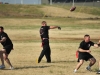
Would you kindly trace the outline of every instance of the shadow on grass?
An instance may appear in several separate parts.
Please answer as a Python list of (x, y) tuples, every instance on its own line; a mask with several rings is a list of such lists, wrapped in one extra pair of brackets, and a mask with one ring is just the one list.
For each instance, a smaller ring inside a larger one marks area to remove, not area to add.
[(14, 70), (23, 69), (35, 68), (42, 68), (51, 67), (49, 66), (25, 66), (23, 67), (18, 67), (14, 68)]
[(67, 63), (70, 62), (68, 63), (78, 62), (76, 61), (54, 61), (51, 63)]
[[(51, 67), (49, 66), (25, 66), (23, 67), (17, 67), (12, 70), (14, 70), (24, 69), (37, 68), (42, 68)], [(7, 68), (3, 69), (0, 69), (1, 70), (10, 70), (12, 69), (8, 69)]]

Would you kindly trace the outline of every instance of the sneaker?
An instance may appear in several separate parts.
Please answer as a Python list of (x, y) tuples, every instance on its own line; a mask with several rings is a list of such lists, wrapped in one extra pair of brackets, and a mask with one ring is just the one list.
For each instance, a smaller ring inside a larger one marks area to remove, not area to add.
[(0, 69), (4, 69), (5, 67), (5, 65), (1, 65), (0, 68)]
[(86, 67), (86, 70), (91, 71), (91, 68), (90, 67)]
[(98, 69), (97, 74), (100, 74), (100, 70), (99, 71)]
[(74, 72), (75, 73), (78, 71), (75, 69)]
[(11, 67), (8, 69), (13, 70), (14, 70), (14, 67)]

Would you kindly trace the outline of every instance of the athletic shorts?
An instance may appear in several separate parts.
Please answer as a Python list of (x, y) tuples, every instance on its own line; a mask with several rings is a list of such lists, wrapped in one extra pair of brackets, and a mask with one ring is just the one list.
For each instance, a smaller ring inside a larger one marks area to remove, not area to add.
[(90, 54), (91, 53), (85, 54), (84, 55), (79, 53), (79, 56), (78, 61), (82, 59), (83, 60), (87, 61), (91, 58), (95, 58)]
[(7, 54), (9, 54), (13, 48), (13, 45), (8, 45), (3, 48), (4, 49), (5, 49)]

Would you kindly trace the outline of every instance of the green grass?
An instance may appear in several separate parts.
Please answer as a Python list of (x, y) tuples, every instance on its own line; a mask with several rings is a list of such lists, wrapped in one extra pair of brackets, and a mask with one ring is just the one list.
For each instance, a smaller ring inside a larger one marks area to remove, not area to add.
[[(53, 20), (57, 22), (57, 23), (53, 25), (59, 26), (58, 25), (62, 27), (62, 29), (69, 29), (73, 30), (80, 29), (100, 29), (100, 21), (99, 23), (100, 20), (88, 20), (81, 19), (67, 18), (43, 18), (49, 20)], [(30, 21), (33, 23), (28, 23), (28, 20), (26, 19), (20, 19), (23, 20), (21, 21), (26, 20), (26, 22), (24, 22), (28, 24), (24, 24), (25, 23), (20, 21), (19, 23), (15, 23), (14, 25), (8, 22), (7, 23), (7, 24), (2, 25), (7, 28), (8, 29), (25, 29), (23, 30), (27, 29), (25, 30), (30, 29), (32, 30), (33, 29), (38, 29), (39, 28), (41, 23), (37, 23), (37, 25), (35, 21), (35, 26), (34, 25), (33, 26), (34, 22)], [(6, 21), (9, 20), (7, 21), (12, 21), (7, 19)], [(87, 23), (85, 23), (83, 22), (87, 21)], [(32, 19), (33, 21), (36, 19)], [(82, 23), (80, 22), (81, 20), (82, 22)], [(97, 23), (95, 22), (97, 21)], [(2, 24), (2, 22), (0, 23)]]
[[(97, 43), (100, 38), (99, 36), (100, 34), (100, 19), (94, 19), (96, 20), (90, 19), (84, 19), (72, 18), (50, 17), (46, 17), (42, 18), (41, 16), (37, 18), (37, 17), (35, 18), (22, 16), (21, 17), (19, 13), (26, 13), (24, 14), (29, 13), (27, 14), (33, 13), (35, 14), (36, 12), (32, 12), (30, 9), (34, 10), (35, 8), (37, 12), (42, 12), (39, 9), (43, 7), (44, 6), (25, 5), (0, 5), (1, 6), (2, 6), (0, 10), (4, 11), (2, 12), (7, 12), (7, 10), (9, 10), (8, 12), (17, 12), (14, 14), (18, 13), (18, 17), (16, 17), (16, 15), (11, 16), (13, 15), (11, 13), (8, 13), (12, 15), (9, 16), (9, 19), (7, 15), (5, 15), (1, 16), (0, 20), (0, 24), (5, 27), (5, 33), (6, 31), (14, 44), (14, 49), (9, 56), (10, 59), (15, 69), (16, 70), (11, 70), (7, 69), (10, 67), (5, 63), (6, 69), (2, 70), (0, 70), (0, 74), (3, 75), (73, 75), (73, 71), (75, 68), (77, 64), (77, 60), (75, 56), (75, 53), (78, 48), (81, 41), (82, 41), (85, 34), (89, 34), (91, 36), (91, 40)], [(47, 24), (51, 26), (53, 25), (56, 26), (61, 26), (62, 30), (55, 29), (49, 31), (50, 38), (50, 42), (52, 63), (46, 63), (46, 61), (45, 56), (42, 60), (41, 63), (37, 64), (37, 59), (42, 49), (41, 44), (41, 40), (39, 32), (39, 28), (41, 27), (41, 23), (43, 20), (47, 21)], [(88, 62), (84, 62), (84, 63), (81, 68), (80, 68), (76, 74), (77, 75), (95, 75), (97, 70), (98, 70), (98, 62), (100, 58), (100, 48), (91, 48), (91, 50), (93, 55), (97, 60), (97, 62), (92, 68), (93, 71), (91, 72), (85, 70), (86, 66), (90, 63)], [(6, 9), (1, 9), (4, 7)], [(16, 10), (13, 8), (14, 6), (16, 9)], [(2, 50), (1, 44), (0, 47)], [(10, 7), (9, 9), (6, 7)], [(41, 13), (37, 13), (37, 15), (39, 14)], [(42, 14), (44, 13), (43, 11)], [(1, 18), (4, 17), (6, 18)], [(18, 18), (19, 17), (21, 18)]]
[(13, 29), (11, 30), (15, 29), (13, 30), (17, 29), (21, 29), (26, 30), (24, 29), (28, 30), (27, 29), (33, 30), (39, 28), (39, 26), (30, 26), (32, 25), (24, 26), (26, 25), (22, 26), (16, 26), (18, 25), (14, 26), (12, 25), (8, 26), (10, 25), (7, 26), (3, 25), (8, 29)]
[[(9, 56), (10, 59), (15, 69), (16, 70), (8, 70), (9, 67), (6, 63), (6, 69), (2, 70), (0, 70), (0, 73), (3, 75), (24, 75), (62, 75), (67, 75), (65, 74), (73, 75), (73, 71), (76, 66), (77, 62), (77, 60), (75, 57), (75, 53), (79, 46), (79, 44), (83, 39), (84, 34), (87, 33), (91, 34), (91, 39), (95, 39), (91, 41), (97, 42), (100, 31), (99, 26), (98, 26), (100, 23), (95, 23), (97, 20), (94, 21), (95, 25), (95, 26), (91, 23), (88, 24), (88, 20), (84, 20), (64, 18), (54, 18), (36, 19), (26, 19), (4, 18), (0, 18), (1, 26), (2, 24), (5, 28), (5, 32), (7, 32), (12, 40), (14, 44), (14, 49)], [(41, 25), (41, 21), (44, 20), (48, 21), (48, 25), (57, 25), (62, 27), (62, 30), (54, 29), (56, 30), (51, 30), (49, 31), (50, 35), (50, 44), (52, 52), (51, 55), (52, 59), (52, 63), (46, 63), (46, 59), (44, 57), (39, 65), (38, 63), (37, 65), (36, 61), (42, 49), (42, 47), (40, 47), (41, 43), (39, 32), (39, 29)], [(98, 64), (97, 62), (92, 68), (93, 71), (91, 72), (86, 71), (85, 68), (88, 64), (90, 62), (84, 62), (84, 63), (81, 68), (80, 68), (76, 74), (79, 75), (95, 75), (98, 68)], [(99, 49), (91, 48), (92, 52), (92, 53), (96, 58), (98, 63), (99, 55), (100, 50)], [(84, 25), (80, 25), (81, 21), (87, 21)], [(87, 24), (90, 26), (89, 28), (87, 25)], [(98, 31), (95, 33), (93, 32)], [(0, 46), (2, 49), (1, 45)], [(89, 21), (91, 21), (90, 19)]]
[(0, 16), (3, 17), (34, 17), (32, 18), (36, 17), (34, 18), (43, 16), (43, 12), (38, 9), (42, 7), (43, 6), (35, 5), (16, 5), (6, 4), (8, 5), (4, 4), (1, 4), (0, 7)]
[[(76, 5), (76, 10), (74, 12), (86, 13), (89, 14), (96, 15), (100, 16), (100, 7), (87, 6), (81, 5), (83, 6), (80, 6)], [(58, 5), (53, 5), (55, 6), (65, 8), (67, 10), (71, 10), (69, 9), (73, 6), (62, 5), (60, 6)]]
[[(44, 8), (42, 7), (47, 5), (19, 5), (5, 4), (1, 4), (0, 7), (0, 17), (9, 17), (7, 18), (11, 17), (9, 18), (14, 17), (12, 18), (16, 17), (17, 19), (17, 17), (26, 18), (41, 18), (45, 15), (43, 11), (40, 10), (40, 8)], [(74, 12), (86, 13), (89, 14), (96, 15), (100, 16), (100, 7), (96, 7), (82, 6), (75, 6), (77, 7), (75, 11)], [(54, 7), (57, 6), (55, 7), (66, 8), (64, 9), (68, 10), (72, 7), (70, 6), (69, 6), (63, 5), (65, 6), (61, 5), (62, 6), (57, 5), (53, 5)]]
[(96, 15), (100, 16), (100, 7), (96, 7), (90, 6), (92, 7), (82, 6), (75, 6), (77, 7), (76, 12), (85, 13)]

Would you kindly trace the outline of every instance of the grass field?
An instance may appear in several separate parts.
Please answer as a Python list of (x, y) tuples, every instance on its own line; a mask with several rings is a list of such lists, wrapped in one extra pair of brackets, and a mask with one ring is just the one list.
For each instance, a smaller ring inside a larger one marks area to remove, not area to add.
[[(82, 66), (78, 71), (77, 73), (73, 73), (74, 68), (76, 67), (77, 61), (76, 56), (75, 58), (75, 53), (78, 48), (79, 44), (83, 39), (83, 36), (86, 34), (90, 34), (91, 38), (92, 41), (97, 42), (100, 38), (100, 19), (95, 19), (95, 17), (96, 15), (84, 13), (79, 13), (85, 15), (81, 15), (81, 19), (79, 18), (68, 18), (67, 19), (68, 15), (65, 15), (66, 17), (59, 16), (60, 13), (65, 14), (64, 12), (65, 12), (69, 11), (62, 8), (47, 6), (41, 6), (38, 8), (42, 11), (40, 12), (44, 12), (44, 10), (48, 9), (52, 10), (59, 9), (59, 13), (55, 16), (53, 15), (57, 13), (56, 11), (53, 13), (49, 11), (46, 11), (48, 12), (43, 14), (47, 15), (52, 17), (32, 18), (23, 18), (25, 17), (19, 18), (15, 18), (17, 17), (11, 18), (0, 18), (0, 24), (5, 27), (5, 32), (7, 32), (9, 36), (12, 40), (14, 44), (14, 49), (9, 56), (10, 59), (15, 69), (13, 70), (8, 70), (9, 66), (5, 63), (6, 67), (6, 69), (2, 70), (0, 70), (0, 74), (3, 75), (75, 75), (95, 75), (98, 68), (98, 62), (100, 58), (100, 48), (97, 48), (91, 47), (91, 54), (97, 59), (97, 63), (92, 67), (92, 72), (90, 72), (86, 70), (85, 69), (89, 62), (85, 62)], [(41, 63), (37, 64), (37, 59), (42, 49), (41, 44), (40, 36), (39, 33), (39, 29), (43, 20), (47, 21), (48, 25), (52, 25), (61, 26), (62, 28), (62, 30), (54, 29), (56, 30), (51, 30), (49, 31), (50, 35), (50, 43), (52, 54), (51, 52), (52, 63), (46, 63), (46, 61), (45, 56), (42, 60)], [(73, 12), (73, 14), (77, 14), (77, 12)], [(1, 49), (3, 47), (1, 46), (0, 46)], [(89, 17), (93, 17), (92, 19)], [(86, 17), (83, 16), (86, 15)], [(100, 17), (99, 15), (98, 17)], [(43, 7), (45, 8), (42, 8)]]

